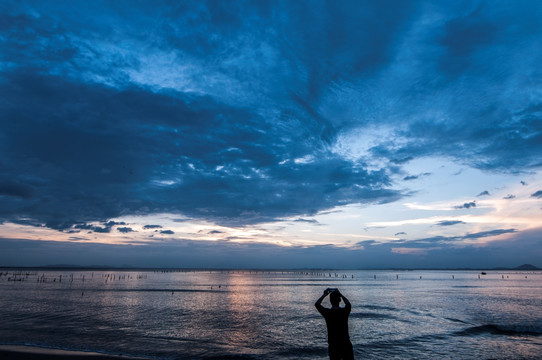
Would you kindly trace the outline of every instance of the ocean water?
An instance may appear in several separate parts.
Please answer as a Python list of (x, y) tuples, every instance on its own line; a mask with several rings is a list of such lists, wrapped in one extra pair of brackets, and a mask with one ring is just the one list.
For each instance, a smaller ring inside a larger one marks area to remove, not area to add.
[(542, 272), (490, 271), (483, 275), (476, 271), (210, 271), (92, 271), (70, 270), (44, 270), (4, 270), (0, 278), (0, 344), (33, 345), (57, 348), (139, 356), (158, 359), (327, 359), (326, 326), (313, 304), (326, 287), (337, 287), (353, 303), (349, 326), (356, 359), (542, 359)]

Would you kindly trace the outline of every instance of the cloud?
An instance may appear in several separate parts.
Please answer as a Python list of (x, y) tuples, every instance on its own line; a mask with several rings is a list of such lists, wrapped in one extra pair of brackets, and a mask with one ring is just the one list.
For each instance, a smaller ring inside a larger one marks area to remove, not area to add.
[(221, 234), (225, 232), (218, 230), (212, 230), (207, 233), (211, 235), (217, 234)]
[(517, 232), (512, 229), (496, 229), (499, 231), (473, 233), (466, 236), (476, 239), (507, 233), (514, 233), (514, 238), (487, 243), (482, 246), (460, 244), (460, 237), (419, 239), (418, 243), (380, 243), (373, 240), (362, 241), (353, 249), (329, 245), (284, 247), (270, 244), (194, 241), (179, 239), (157, 243), (150, 241), (140, 246), (99, 244), (88, 241), (64, 242), (0, 238), (0, 262), (6, 266), (31, 266), (63, 263), (68, 257), (71, 263), (84, 266), (99, 264), (107, 265), (126, 264), (139, 267), (178, 267), (180, 264), (185, 267), (200, 267), (202, 263), (215, 268), (305, 268), (317, 266), (322, 268), (351, 269), (368, 268), (475, 267), (517, 266), (524, 263), (530, 263), (539, 266), (542, 253), (542, 247), (539, 240), (541, 232), (540, 228), (524, 232)]
[(74, 242), (81, 241), (88, 241), (88, 239), (87, 238), (79, 237), (72, 236), (70, 237), (69, 238), (70, 241), (76, 241)]
[(408, 233), (404, 232), (397, 232), (399, 233), (395, 233), (394, 236), (402, 235), (406, 235)]
[[(0, 87), (0, 94), (6, 98), (3, 112), (13, 120), (2, 124), (2, 132), (9, 137), (3, 144), (14, 156), (2, 160), (3, 174), (16, 178), (22, 173), (32, 174), (36, 194), (24, 203), (6, 203), (2, 219), (12, 221), (24, 215), (52, 228), (65, 229), (75, 223), (107, 220), (123, 213), (143, 214), (156, 211), (181, 213), (194, 218), (205, 218), (223, 223), (253, 223), (299, 214), (311, 214), (346, 203), (387, 202), (400, 198), (400, 192), (389, 188), (389, 175), (384, 171), (372, 171), (321, 150), (315, 162), (281, 165), (282, 158), (295, 158), (299, 153), (314, 152), (320, 145), (301, 139), (306, 135), (302, 129), (276, 127), (255, 114), (218, 104), (205, 98), (194, 101), (189, 108), (187, 103), (175, 97), (156, 94), (140, 89), (120, 91), (92, 84), (75, 84), (56, 77), (46, 77), (29, 72), (8, 75)], [(156, 185), (156, 179), (172, 179), (164, 185)], [(159, 154), (167, 154), (160, 163), (153, 159)], [(47, 114), (62, 114), (46, 122)], [(34, 103), (31, 108), (24, 106), (28, 102)], [(205, 139), (218, 139), (211, 143)]]
[(295, 219), (294, 222), (298, 222), (314, 224), (319, 224), (319, 222), (315, 219), (311, 219), (297, 218), (299, 219)]
[(420, 247), (421, 245), (430, 246), (435, 246), (435, 244), (457, 244), (462, 242), (465, 240), (472, 240), (485, 238), (497, 236), (505, 234), (516, 233), (518, 230), (511, 228), (509, 229), (497, 229), (479, 232), (472, 233), (468, 233), (463, 235), (451, 236), (438, 236), (426, 238), (422, 238), (414, 240), (408, 243), (412, 246), (416, 246)]
[(532, 196), (530, 197), (542, 198), (542, 190), (539, 190), (534, 193), (530, 195)]
[[(419, 63), (420, 67), (411, 67), (405, 82), (409, 79), (416, 79), (416, 85), (405, 83), (403, 88), (396, 77), (393, 82), (398, 91), (391, 90), (392, 95), (407, 88), (415, 92), (407, 98), (411, 101), (410, 112), (400, 104), (394, 111), (404, 112), (406, 116), (399, 116), (405, 125), (400, 133), (407, 139), (400, 146), (383, 144), (374, 154), (388, 157), (413, 156), (452, 156), (457, 162), (485, 170), (501, 170), (509, 172), (516, 172), (524, 167), (541, 165), (535, 154), (540, 151), (540, 134), (532, 120), (540, 117), (540, 99), (519, 102), (512, 106), (509, 100), (518, 98), (519, 93), (512, 94), (504, 83), (512, 85), (517, 78), (527, 79), (529, 71), (534, 70), (533, 56), (527, 55), (531, 50), (540, 48), (540, 44), (535, 44), (531, 30), (538, 34), (541, 29), (535, 19), (540, 13), (540, 6), (531, 7), (532, 14), (527, 14), (524, 10), (506, 6), (490, 7), (472, 5), (460, 13), (455, 6), (434, 8), (441, 20), (425, 27), (408, 41), (409, 54), (403, 58)], [(430, 115), (417, 116), (424, 107), (419, 101), (431, 99), (435, 91), (444, 97), (432, 102)], [(530, 25), (514, 30), (509, 26), (519, 19)], [(514, 43), (513, 39), (518, 36), (528, 42), (522, 44)], [(495, 58), (504, 48), (508, 49), (507, 56)], [(516, 85), (515, 89), (526, 95), (529, 91)], [(518, 61), (531, 70), (522, 69), (517, 66)], [(462, 107), (453, 106), (460, 97)], [(505, 82), (496, 88), (491, 85), (501, 81)], [(486, 91), (490, 91), (494, 95), (488, 100)], [(519, 57), (520, 53), (526, 57), (522, 61)], [(439, 76), (439, 81), (430, 81)], [(504, 99), (500, 104), (495, 99)]]
[(170, 230), (161, 230), (160, 233), (162, 234), (166, 234), (170, 235), (174, 234), (174, 231)]
[(125, 233), (134, 232), (134, 230), (132, 228), (128, 227), (118, 227), (117, 230), (118, 231), (122, 233)]
[(431, 174), (432, 173), (426, 173), (428, 172), (417, 175), (412, 175), (404, 177), (403, 180), (407, 181), (419, 179), (421, 177), (430, 176)]
[[(78, 224), (101, 223), (120, 216), (170, 213), (232, 226), (311, 216), (343, 205), (388, 203), (406, 196), (391, 180), (410, 160), (442, 156), (481, 170), (517, 173), (540, 166), (541, 136), (537, 120), (542, 116), (539, 81), (542, 47), (541, 4), (531, 3), (527, 8), (504, 3), (493, 6), (414, 2), (319, 3), (278, 1), (272, 8), (259, 2), (227, 4), (189, 3), (184, 5), (139, 3), (130, 5), (130, 19), (122, 18), (111, 8), (89, 3), (73, 9), (75, 15), (59, 5), (10, 3), (1, 15), (0, 102), (0, 175), (0, 222), (19, 222), (68, 231)], [(111, 226), (95, 226), (87, 230), (109, 233)], [(159, 26), (149, 20), (149, 13), (161, 17)], [(424, 174), (405, 176), (405, 181), (417, 178)], [(457, 208), (475, 207), (474, 201)], [(376, 136), (364, 138), (374, 128)], [(357, 141), (341, 143), (343, 137)], [(88, 21), (75, 21), (84, 16)]]
[(465, 224), (465, 222), (458, 220), (444, 220), (436, 223), (436, 225), (441, 226), (450, 226), (460, 224)]
[(517, 196), (510, 194), (506, 195), (508, 196), (503, 197), (503, 199), (509, 200), (512, 199), (513, 199)]
[(27, 199), (31, 198), (34, 192), (32, 188), (19, 183), (12, 182), (8, 181), (2, 182), (0, 180), (0, 196), (9, 196), (23, 199)]
[(66, 224), (62, 224), (62, 230), (70, 232), (80, 230), (88, 230), (99, 233), (110, 233), (113, 226), (120, 225), (126, 225), (126, 222), (121, 222), (109, 221), (102, 223), (102, 226), (98, 226), (93, 224), (80, 223), (69, 226)]
[(146, 229), (155, 229), (162, 228), (162, 226), (160, 225), (154, 225), (150, 224), (152, 225), (144, 225), (143, 228)]
[(488, 196), (491, 194), (486, 190), (477, 195), (478, 197), (483, 196)]
[(462, 205), (455, 206), (454, 208), (459, 209), (468, 209), (472, 207), (472, 208), (476, 207), (476, 202), (474, 201), (466, 203), (465, 203)]
[(515, 229), (494, 229), (496, 230), (492, 230), (474, 233), (465, 235), (464, 238), (467, 239), (475, 239), (494, 236), (510, 233), (514, 233), (518, 231)]

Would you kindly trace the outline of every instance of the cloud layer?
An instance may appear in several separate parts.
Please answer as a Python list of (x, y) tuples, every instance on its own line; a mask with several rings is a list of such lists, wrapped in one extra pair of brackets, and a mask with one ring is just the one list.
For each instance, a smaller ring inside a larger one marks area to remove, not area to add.
[(42, 241), (0, 238), (0, 262), (6, 266), (33, 266), (57, 264), (75, 264), (85, 266), (132, 266), (151, 267), (206, 268), (231, 268), (233, 263), (236, 268), (313, 268), (346, 269), (413, 268), (457, 268), (461, 267), (480, 268), (491, 268), (497, 266), (515, 267), (524, 262), (538, 264), (542, 252), (539, 248), (532, 252), (533, 245), (539, 242), (540, 229), (523, 233), (516, 239), (496, 243), (486, 247), (480, 247), (476, 242), (496, 234), (514, 233), (514, 229), (500, 229), (493, 232), (484, 232), (468, 234), (464, 236), (474, 242), (468, 246), (446, 246), (460, 243), (461, 237), (442, 237), (422, 239), (414, 243), (408, 243), (402, 240), (386, 244), (380, 244), (370, 240), (361, 242), (357, 249), (351, 249), (330, 245), (286, 247), (252, 242), (242, 244), (226, 241), (210, 242), (179, 239), (155, 243), (149, 242), (141, 252), (142, 246), (99, 244), (88, 242), (72, 242)]
[[(490, 172), (524, 173), (540, 168), (542, 148), (542, 42), (542, 3), (527, 0), (522, 6), (506, 2), (435, 3), (431, 1), (340, 1), (228, 2), (201, 1), (181, 4), (117, 2), (107, 6), (82, 1), (68, 8), (60, 4), (10, 2), (0, 6), (0, 221), (71, 231), (110, 232), (109, 220), (125, 215), (172, 213), (223, 225), (240, 226), (293, 217), (300, 223), (317, 221), (303, 218), (341, 205), (389, 203), (410, 195), (409, 184), (434, 176), (429, 172), (406, 173), (403, 166), (419, 158), (444, 157), (460, 164)], [(471, 210), (479, 204), (472, 200), (456, 207)], [(437, 226), (450, 227), (461, 221), (441, 221)], [(133, 232), (133, 226), (117, 227), (119, 233)], [(486, 189), (478, 196), (490, 196)], [(541, 198), (538, 190), (531, 197)]]

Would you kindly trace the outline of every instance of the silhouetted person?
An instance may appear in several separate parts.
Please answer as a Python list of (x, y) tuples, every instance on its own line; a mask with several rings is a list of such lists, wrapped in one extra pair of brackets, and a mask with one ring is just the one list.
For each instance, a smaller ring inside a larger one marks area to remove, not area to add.
[[(320, 313), (325, 319), (328, 332), (328, 352), (330, 360), (354, 360), (353, 348), (349, 338), (348, 323), (348, 318), (351, 311), (351, 305), (347, 298), (340, 293), (338, 289), (331, 289), (327, 288), (324, 292), (322, 296), (316, 301), (315, 306)], [(332, 305), (331, 309), (326, 308), (321, 305), (322, 301), (328, 294)], [(346, 306), (342, 308), (339, 305), (342, 299)]]

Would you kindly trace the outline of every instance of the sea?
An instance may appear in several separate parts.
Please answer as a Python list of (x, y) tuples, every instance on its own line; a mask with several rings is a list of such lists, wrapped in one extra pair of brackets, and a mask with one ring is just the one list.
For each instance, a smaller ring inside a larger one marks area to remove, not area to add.
[[(88, 351), (156, 359), (264, 359), (327, 359), (327, 332), (324, 320), (313, 305), (327, 287), (338, 288), (351, 302), (352, 310), (349, 320), (349, 329), (356, 359), (542, 359), (542, 271), (454, 271), (417, 270), (413, 271), (379, 270), (160, 270), (0, 269), (0, 344), (36, 346), (59, 349)], [(327, 298), (322, 305), (330, 306)]]

